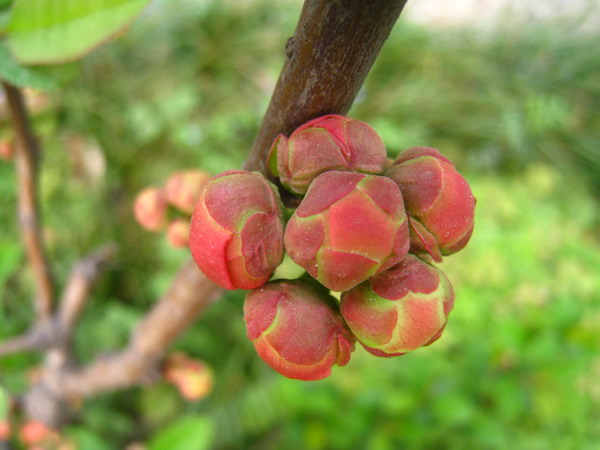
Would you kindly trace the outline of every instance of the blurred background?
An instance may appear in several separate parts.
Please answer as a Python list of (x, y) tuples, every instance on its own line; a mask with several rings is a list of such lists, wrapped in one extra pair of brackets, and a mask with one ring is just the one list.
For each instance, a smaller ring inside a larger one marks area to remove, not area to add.
[[(246, 336), (242, 316), (243, 292), (230, 292), (201, 318), (174, 347), (206, 362), (215, 374), (212, 391), (197, 403), (184, 401), (173, 386), (163, 383), (98, 397), (86, 403), (66, 432), (81, 449), (110, 449), (149, 444), (151, 448), (337, 449), (460, 448), (577, 449), (598, 448), (600, 433), (600, 25), (598, 1), (548, 2), (534, 1), (507, 8), (504, 1), (462, 1), (456, 4), (421, 0), (407, 6), (349, 115), (370, 123), (382, 135), (391, 155), (416, 144), (436, 147), (454, 160), (478, 197), (475, 232), (468, 248), (441, 264), (455, 285), (456, 303), (443, 338), (430, 347), (394, 359), (376, 359), (357, 347), (349, 364), (321, 382), (303, 382), (286, 379), (269, 369), (256, 355)], [(63, 87), (50, 93), (28, 92), (37, 131), (44, 149), (41, 184), (46, 236), (58, 279), (66, 280), (72, 262), (106, 242), (116, 242), (120, 250), (115, 262), (96, 288), (77, 332), (77, 353), (85, 362), (98, 353), (118, 349), (125, 343), (134, 324), (163, 292), (187, 252), (169, 247), (163, 237), (146, 232), (133, 221), (132, 203), (138, 191), (151, 184), (162, 184), (172, 171), (196, 166), (214, 174), (241, 165), (257, 131), (284, 58), (284, 43), (293, 33), (302, 1), (155, 0), (125, 34), (76, 63), (55, 68)], [(32, 319), (32, 281), (19, 240), (13, 165), (0, 160), (0, 340), (24, 331)], [(23, 392), (37, 356), (21, 354), (0, 360), (0, 383), (13, 392)], [(0, 138), (11, 138), (5, 114), (0, 121)]]

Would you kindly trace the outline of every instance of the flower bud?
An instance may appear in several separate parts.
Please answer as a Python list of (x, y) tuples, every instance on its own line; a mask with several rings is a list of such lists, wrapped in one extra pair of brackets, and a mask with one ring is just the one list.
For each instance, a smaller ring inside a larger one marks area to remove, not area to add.
[(7, 161), (11, 161), (12, 160), (14, 155), (13, 146), (9, 140), (0, 140), (0, 159)]
[(134, 205), (134, 215), (138, 223), (143, 227), (151, 231), (159, 231), (166, 225), (166, 215), (167, 205), (164, 193), (161, 189), (151, 187), (143, 190), (137, 195)]
[(253, 289), (266, 283), (274, 270), (283, 261), (283, 208), (277, 192), (264, 176), (258, 173), (232, 170), (222, 173), (210, 179), (201, 193), (192, 217), (189, 244), (192, 255), (200, 269), (215, 283), (227, 289)]
[(367, 351), (377, 356), (389, 357), (403, 354), (432, 343), (440, 337), (454, 303), (454, 292), (448, 279), (442, 271), (426, 263), (410, 253), (401, 263), (390, 269), (378, 274), (349, 291), (342, 294), (340, 308), (343, 316), (351, 330)]
[(183, 248), (187, 246), (189, 239), (189, 231), (190, 227), (189, 220), (181, 219), (174, 219), (169, 225), (167, 229), (167, 239), (169, 243), (172, 247), (179, 248)]
[(275, 176), (279, 176), (282, 184), (291, 192), (302, 195), (306, 193), (311, 182), (322, 172), (333, 170), (358, 172), (370, 174), (383, 174), (386, 167), (386, 150), (382, 140), (372, 127), (361, 121), (338, 115), (327, 115), (312, 120), (299, 127), (287, 138), (281, 135), (276, 138), (269, 155), (269, 169)]
[(175, 385), (181, 394), (183, 398), (189, 401), (197, 401), (207, 396), (212, 389), (213, 383), (213, 376), (212, 371), (206, 364), (199, 360), (191, 358), (183, 352), (178, 352), (169, 356), (166, 361), (163, 373), (165, 380)]
[(47, 426), (43, 423), (38, 421), (28, 421), (20, 428), (20, 439), (27, 447), (40, 446), (36, 448), (56, 448), (56, 445), (60, 439), (60, 436), (57, 431)]
[(329, 289), (336, 291), (348, 290), (376, 273), (400, 261), (407, 254), (409, 245), (408, 226), (401, 194), (396, 184), (386, 177), (345, 172), (331, 171), (322, 174), (314, 180), (306, 195), (288, 223), (285, 234), (285, 247), (292, 260), (302, 267), (312, 276)]
[(200, 192), (205, 184), (210, 178), (209, 174), (201, 170), (188, 170), (174, 173), (168, 179), (165, 186), (165, 193), (167, 201), (174, 206), (184, 212), (191, 214), (198, 200)]
[(333, 365), (343, 366), (347, 364), (354, 349), (354, 338), (341, 317), (335, 300), (320, 286), (312, 282), (300, 280), (289, 281), (282, 280), (269, 283), (249, 293), (244, 303), (244, 319), (246, 323), (248, 337), (253, 343), (258, 354), (269, 366), (286, 377), (303, 380), (317, 380), (329, 376)]
[(9, 421), (7, 420), (0, 420), (0, 442), (8, 441), (10, 439), (11, 431), (11, 426)]
[(450, 255), (464, 248), (471, 236), (473, 229), (475, 200), (467, 182), (456, 170), (453, 164), (436, 149), (424, 147), (413, 147), (401, 153), (386, 174), (398, 184), (402, 193), (409, 219), (411, 238), (411, 251), (418, 254), (428, 253), (436, 262), (441, 262), (443, 255)]

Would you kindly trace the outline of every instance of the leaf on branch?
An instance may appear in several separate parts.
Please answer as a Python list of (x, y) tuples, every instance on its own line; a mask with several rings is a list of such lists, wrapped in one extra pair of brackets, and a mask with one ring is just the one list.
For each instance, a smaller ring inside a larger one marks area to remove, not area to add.
[(58, 64), (74, 60), (84, 55), (113, 36), (128, 25), (150, 1), (148, 0), (18, 0), (14, 4), (12, 15), (7, 28), (9, 48), (17, 59), (23, 64)]
[(51, 90), (57, 87), (56, 81), (45, 74), (41, 73), (39, 69), (24, 67), (16, 61), (4, 45), (0, 42), (0, 79), (3, 79), (13, 85), (19, 87), (29, 87), (41, 90)]

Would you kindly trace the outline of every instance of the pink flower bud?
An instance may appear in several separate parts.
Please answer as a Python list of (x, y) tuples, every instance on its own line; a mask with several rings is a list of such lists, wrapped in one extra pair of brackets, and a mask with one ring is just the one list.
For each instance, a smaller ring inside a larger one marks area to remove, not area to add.
[(253, 289), (266, 283), (274, 270), (283, 261), (283, 207), (274, 186), (270, 184), (264, 176), (258, 173), (232, 170), (222, 173), (210, 179), (202, 191), (192, 217), (189, 244), (192, 255), (200, 269), (215, 283), (227, 289)]
[(408, 225), (401, 194), (396, 184), (386, 177), (345, 172), (331, 171), (322, 174), (315, 179), (302, 202), (288, 223), (285, 234), (285, 247), (292, 260), (302, 267), (322, 284), (333, 291), (344, 291), (350, 289), (374, 274), (400, 261), (408, 253), (409, 244)]
[(14, 155), (13, 146), (9, 140), (0, 140), (0, 159), (7, 161), (11, 161), (12, 160)]
[(443, 255), (450, 255), (462, 249), (468, 242), (473, 230), (475, 200), (467, 182), (456, 170), (453, 164), (436, 149), (424, 147), (413, 147), (401, 153), (386, 174), (398, 184), (403, 195), (409, 218), (411, 237), (411, 251), (419, 254), (428, 253), (436, 262), (441, 262)]
[(297, 194), (305, 194), (312, 180), (323, 172), (333, 170), (358, 172), (370, 174), (383, 174), (386, 167), (386, 149), (379, 135), (367, 124), (361, 121), (338, 115), (327, 115), (312, 120), (299, 127), (287, 138), (281, 135), (276, 138), (269, 155), (269, 169), (274, 175), (279, 176), (282, 184), (290, 191)]
[(189, 231), (190, 227), (189, 220), (181, 219), (174, 219), (169, 225), (167, 229), (167, 239), (169, 243), (172, 247), (178, 248), (182, 248), (187, 247), (189, 239)]
[(178, 352), (169, 356), (166, 361), (163, 373), (165, 380), (175, 385), (181, 394), (183, 398), (189, 401), (197, 401), (207, 396), (212, 389), (213, 383), (213, 377), (212, 370), (203, 362), (199, 360), (191, 358), (183, 352)]
[(9, 421), (7, 420), (0, 420), (0, 442), (6, 441), (10, 439), (11, 431), (11, 426)]
[(26, 446), (30, 447), (39, 445), (39, 449), (46, 448), (56, 448), (56, 445), (60, 439), (60, 436), (57, 431), (47, 426), (43, 423), (38, 421), (28, 421), (20, 428), (20, 439)]
[(165, 194), (168, 202), (185, 213), (192, 213), (199, 197), (200, 192), (205, 184), (210, 178), (209, 174), (201, 170), (188, 170), (174, 173), (168, 179), (165, 186)]
[(442, 271), (430, 265), (410, 253), (400, 264), (375, 276), (341, 295), (341, 312), (351, 330), (367, 351), (377, 356), (389, 357), (403, 354), (432, 343), (440, 337), (454, 303), (454, 292), (448, 279)]
[(134, 205), (134, 215), (138, 223), (143, 227), (151, 231), (159, 231), (166, 225), (166, 217), (167, 205), (164, 193), (161, 189), (151, 187), (143, 190), (137, 195)]
[(246, 323), (248, 338), (252, 341), (259, 356), (271, 367), (286, 377), (303, 380), (317, 380), (329, 376), (333, 365), (343, 366), (347, 364), (354, 349), (354, 338), (341, 317), (335, 300), (322, 287), (311, 282), (299, 280), (289, 281), (284, 280), (269, 283), (249, 293), (244, 304), (244, 319)]

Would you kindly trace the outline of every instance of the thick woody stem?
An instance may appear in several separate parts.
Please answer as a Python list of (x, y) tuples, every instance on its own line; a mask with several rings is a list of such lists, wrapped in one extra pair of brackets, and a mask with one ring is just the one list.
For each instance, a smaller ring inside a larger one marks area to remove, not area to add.
[(259, 170), (264, 173), (266, 156), (276, 136), (281, 133), (288, 135), (301, 124), (318, 116), (331, 113), (344, 114), (349, 110), (384, 43), (388, 37), (407, 0), (306, 0), (294, 36), (289, 39), (286, 46), (286, 59), (260, 130), (244, 167), (248, 170)]
[(7, 99), (16, 139), (16, 161), (19, 192), (18, 214), (23, 238), (29, 263), (33, 270), (36, 284), (36, 297), (35, 306), (39, 322), (48, 319), (52, 311), (53, 295), (53, 283), (38, 219), (37, 164), (39, 157), (39, 149), (33, 134), (21, 91), (17, 88), (3, 81), (3, 86)]

